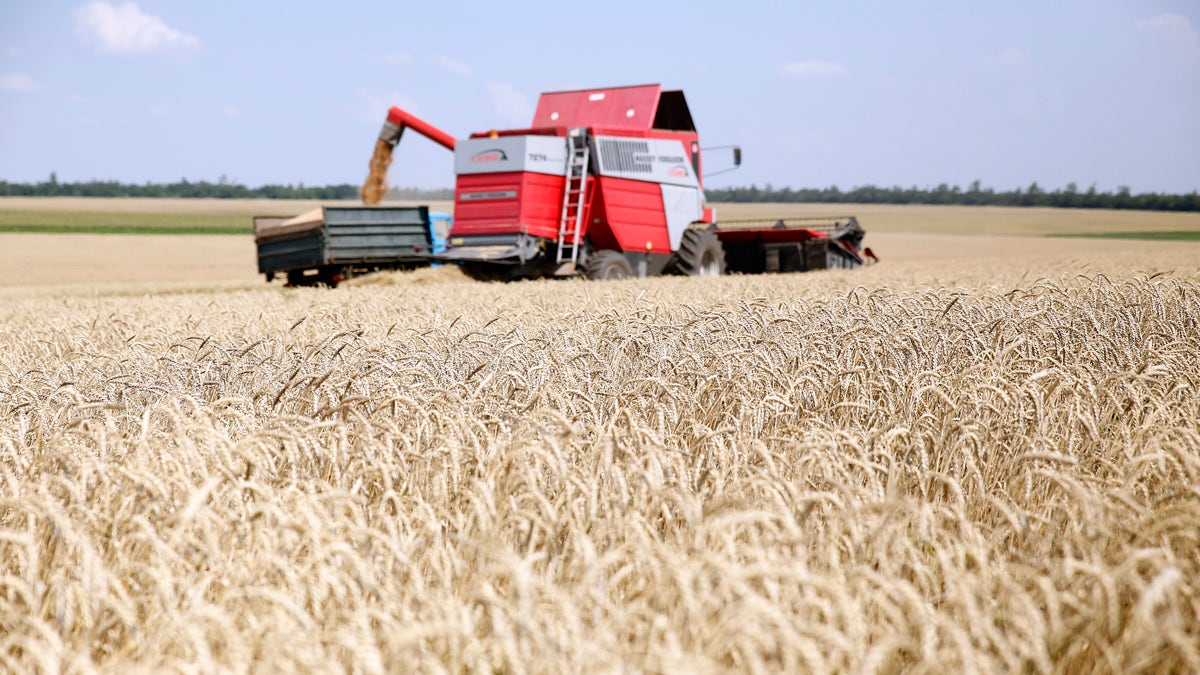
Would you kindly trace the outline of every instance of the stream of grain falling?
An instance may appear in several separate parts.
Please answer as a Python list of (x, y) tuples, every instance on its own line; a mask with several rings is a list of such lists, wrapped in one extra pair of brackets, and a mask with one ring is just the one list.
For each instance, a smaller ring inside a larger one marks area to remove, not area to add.
[(391, 161), (394, 146), (385, 140), (378, 139), (369, 164), (370, 171), (360, 191), (364, 205), (375, 205), (380, 203), (387, 189), (387, 174)]

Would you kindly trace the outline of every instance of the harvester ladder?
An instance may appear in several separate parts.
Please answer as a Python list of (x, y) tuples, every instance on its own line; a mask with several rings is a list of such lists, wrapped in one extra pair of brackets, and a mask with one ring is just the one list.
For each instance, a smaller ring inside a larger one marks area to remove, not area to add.
[(567, 137), (567, 156), (565, 170), (565, 182), (557, 244), (556, 263), (569, 262), (573, 264), (578, 262), (579, 256), (581, 227), (587, 204), (588, 171), (590, 152), (586, 129), (571, 129)]

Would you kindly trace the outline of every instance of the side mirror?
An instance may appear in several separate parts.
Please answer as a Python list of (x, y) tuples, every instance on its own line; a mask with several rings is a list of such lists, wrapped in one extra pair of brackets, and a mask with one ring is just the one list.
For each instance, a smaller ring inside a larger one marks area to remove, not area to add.
[(720, 146), (714, 146), (700, 149), (706, 152), (710, 152), (720, 150), (732, 149), (733, 166), (705, 174), (704, 178), (736, 170), (740, 166), (742, 159), (742, 155), (740, 146), (732, 145), (724, 145)]

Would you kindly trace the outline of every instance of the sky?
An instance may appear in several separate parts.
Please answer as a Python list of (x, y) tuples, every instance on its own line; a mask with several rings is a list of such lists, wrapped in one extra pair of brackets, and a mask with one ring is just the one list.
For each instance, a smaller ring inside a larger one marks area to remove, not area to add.
[[(710, 188), (769, 183), (776, 187), (967, 185), (975, 180), (996, 189), (1086, 187), (1179, 193), (1200, 190), (1200, 3), (1196, 0), (921, 1), (669, 2), (610, 0), (598, 3), (404, 1), (316, 2), (0, 0), (0, 179), (16, 182), (110, 180), (139, 183), (221, 179), (242, 184), (362, 184), (376, 136), (390, 106), (396, 104), (459, 138), (481, 130), (527, 127), (541, 91), (655, 83), (685, 92), (704, 146), (741, 145), (743, 166), (705, 181)], [(454, 185), (452, 153), (411, 132), (397, 149), (389, 183), (426, 189)], [(707, 172), (729, 165), (725, 153), (706, 154)]]

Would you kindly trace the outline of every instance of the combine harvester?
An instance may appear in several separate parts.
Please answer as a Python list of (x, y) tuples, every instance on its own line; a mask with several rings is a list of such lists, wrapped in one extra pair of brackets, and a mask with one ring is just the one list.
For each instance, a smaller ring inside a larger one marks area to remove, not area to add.
[[(377, 269), (399, 268), (436, 261), (458, 264), (473, 278), (491, 280), (581, 275), (594, 279), (643, 277), (667, 273), (712, 277), (728, 272), (749, 274), (857, 267), (876, 257), (860, 244), (865, 233), (854, 217), (717, 222), (715, 210), (704, 205), (702, 147), (682, 91), (664, 91), (657, 85), (542, 93), (530, 128), (482, 132), (461, 140), (397, 107), (391, 108), (378, 140), (363, 191), (365, 207), (329, 207), (291, 219), (259, 218), (255, 225), (260, 271), (269, 279), (284, 273), (290, 285), (333, 284), (351, 275)], [(456, 183), (453, 220), (445, 247), (436, 227), (425, 207), (379, 207), (394, 147), (408, 128), (454, 152)], [(733, 169), (741, 164), (740, 148), (732, 147)]]
[[(715, 210), (704, 205), (702, 155), (698, 134), (682, 91), (664, 91), (657, 85), (542, 93), (530, 128), (476, 133), (459, 140), (399, 108), (391, 108), (381, 133), (367, 186), (385, 184), (387, 164), (405, 129), (412, 129), (454, 152), (456, 179), (454, 218), (447, 249), (432, 259), (460, 264), (470, 276), (481, 279), (507, 279), (581, 275), (594, 279), (640, 277), (669, 273), (712, 277), (726, 272), (757, 273), (857, 267), (875, 256), (860, 247), (864, 232), (854, 217), (820, 219), (717, 222)], [(734, 147), (733, 165), (740, 165), (740, 149)]]

